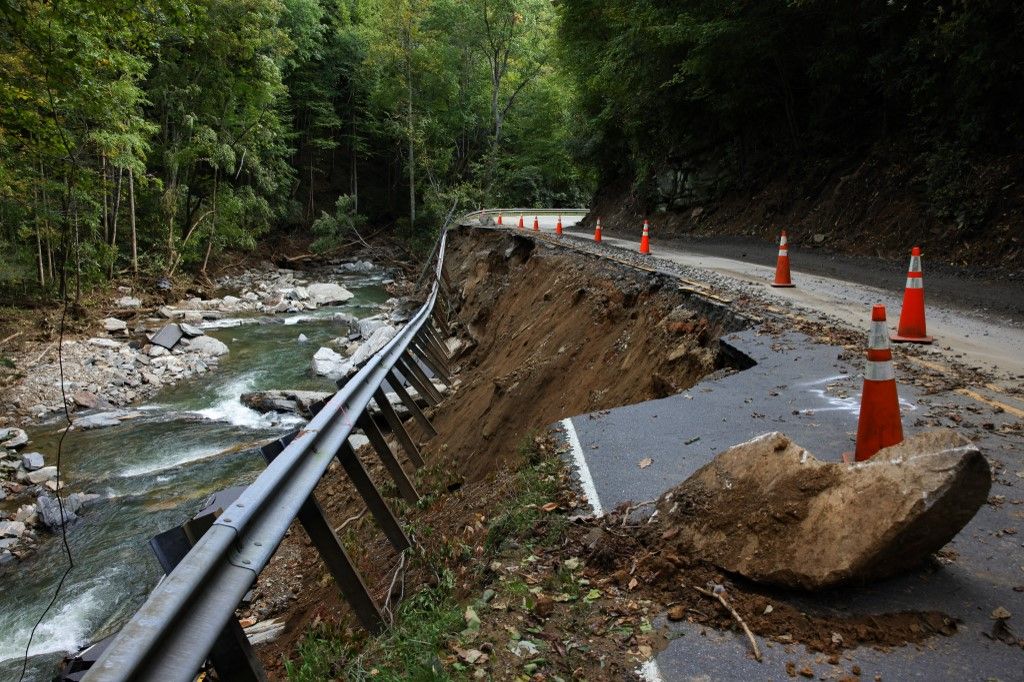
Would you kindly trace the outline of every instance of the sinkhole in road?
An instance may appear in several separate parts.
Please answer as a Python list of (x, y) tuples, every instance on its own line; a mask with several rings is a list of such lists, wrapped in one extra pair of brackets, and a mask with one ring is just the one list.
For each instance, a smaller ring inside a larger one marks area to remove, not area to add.
[(752, 361), (720, 341), (721, 335), (743, 328), (744, 320), (728, 308), (681, 289), (676, 280), (513, 234), (464, 229), (451, 232), (445, 266), (456, 295), (453, 333), (460, 339), (453, 364), (459, 385), (433, 416), (439, 436), (431, 441), (427, 451), (453, 463), (468, 480), (479, 479), (507, 459), (529, 435), (563, 418), (663, 397), (684, 391), (713, 373), (737, 371), (753, 365)]

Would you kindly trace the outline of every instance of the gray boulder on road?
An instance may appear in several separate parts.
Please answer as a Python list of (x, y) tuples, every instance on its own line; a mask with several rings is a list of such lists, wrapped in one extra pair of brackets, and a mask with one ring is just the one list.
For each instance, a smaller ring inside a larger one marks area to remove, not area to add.
[(988, 461), (970, 441), (953, 431), (941, 430), (915, 435), (898, 445), (883, 449), (870, 460), (853, 464), (820, 461), (781, 433), (769, 433), (725, 451), (657, 501), (659, 524), (650, 533), (671, 533), (670, 545), (679, 555), (696, 557), (756, 581), (811, 590), (868, 582), (892, 576), (916, 566), (953, 539), (986, 501), (992, 481)]

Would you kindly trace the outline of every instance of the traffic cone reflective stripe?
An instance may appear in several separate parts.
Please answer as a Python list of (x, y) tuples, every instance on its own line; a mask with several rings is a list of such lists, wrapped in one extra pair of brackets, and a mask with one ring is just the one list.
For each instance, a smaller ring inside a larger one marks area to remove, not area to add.
[(924, 297), (923, 278), (921, 259), (921, 249), (915, 245), (912, 250), (911, 259), (905, 289), (904, 297), (897, 334), (891, 337), (892, 341), (928, 344), (932, 343), (934, 339), (928, 336), (926, 330)]
[(594, 242), (600, 243), (602, 239), (601, 230), (601, 219), (597, 217), (594, 236)]
[(650, 254), (649, 231), (649, 221), (645, 219), (644, 221), (643, 230), (639, 252), (642, 254)]
[(561, 216), (559, 215), (557, 220), (556, 227), (556, 234), (558, 235), (562, 235), (563, 233), (563, 229)]
[(537, 217), (535, 215), (533, 223), (533, 230), (535, 231), (539, 231), (539, 222)]
[(881, 449), (902, 442), (903, 434), (895, 376), (887, 328), (885, 306), (875, 305), (872, 311), (872, 319), (858, 425), (855, 456), (856, 461), (866, 461)]
[(788, 239), (785, 231), (782, 231), (780, 239), (780, 245), (778, 253), (775, 281), (770, 286), (781, 288), (795, 287), (791, 280), (790, 267), (788, 253)]
[(518, 227), (520, 229), (524, 229), (524, 217), (522, 214), (519, 216)]

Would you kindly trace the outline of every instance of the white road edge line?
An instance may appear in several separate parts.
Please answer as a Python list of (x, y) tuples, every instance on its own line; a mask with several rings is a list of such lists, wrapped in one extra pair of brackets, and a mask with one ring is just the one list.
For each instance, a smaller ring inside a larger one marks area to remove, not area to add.
[(656, 661), (656, 659), (652, 658), (643, 664), (636, 672), (645, 682), (664, 682), (664, 678)]
[(569, 444), (573, 459), (579, 473), (581, 485), (595, 516), (603, 516), (603, 511), (595, 485), (588, 465), (585, 458), (575, 429), (570, 418), (565, 418), (562, 422)]

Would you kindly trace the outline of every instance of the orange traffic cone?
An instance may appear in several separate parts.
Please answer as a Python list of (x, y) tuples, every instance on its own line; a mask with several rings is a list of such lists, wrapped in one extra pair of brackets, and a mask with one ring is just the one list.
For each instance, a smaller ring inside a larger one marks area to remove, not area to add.
[(537, 217), (535, 215), (533, 223), (533, 230), (535, 231), (539, 231), (539, 222)]
[(920, 246), (913, 246), (897, 334), (891, 337), (891, 341), (928, 344), (932, 343), (934, 339), (926, 334), (924, 294)]
[(497, 225), (499, 226), (503, 226), (502, 215), (500, 212), (497, 217)]
[(859, 417), (855, 453), (856, 462), (869, 459), (881, 449), (903, 442), (903, 434), (897, 390), (887, 327), (885, 305), (875, 305), (872, 310), (872, 320), (867, 353), (867, 359)]
[(643, 230), (639, 252), (642, 254), (650, 254), (649, 222), (646, 218), (644, 221)]
[(557, 220), (556, 227), (556, 235), (561, 235), (563, 234), (563, 230), (561, 216), (559, 215)]
[(519, 217), (518, 226), (519, 230), (524, 228), (524, 218), (522, 214)]
[(780, 241), (775, 279), (771, 286), (780, 288), (787, 287), (794, 287), (791, 278), (788, 251), (788, 239), (784, 229), (781, 234)]
[(596, 221), (595, 231), (594, 236), (594, 242), (600, 243), (602, 239), (601, 230), (601, 220), (599, 216)]

